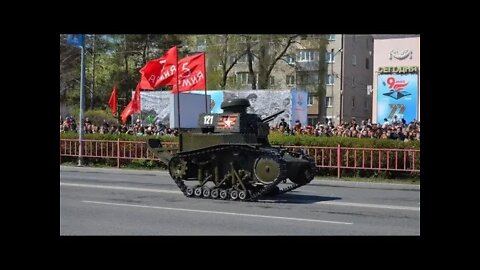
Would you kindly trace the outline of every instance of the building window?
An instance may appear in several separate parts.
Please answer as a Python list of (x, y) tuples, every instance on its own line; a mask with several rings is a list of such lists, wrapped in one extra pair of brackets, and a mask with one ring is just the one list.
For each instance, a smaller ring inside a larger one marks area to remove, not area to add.
[(352, 96), (352, 108), (356, 107), (355, 106), (355, 98), (356, 97)]
[(252, 84), (252, 79), (248, 72), (237, 72), (236, 75), (236, 82), (242, 85)]
[(299, 73), (301, 74), (298, 74), (297, 79), (297, 84), (306, 84), (308, 83), (307, 79), (308, 81), (308, 75), (303, 73)]
[(227, 83), (230, 85), (234, 85), (236, 82), (236, 76), (229, 76), (227, 80)]
[(292, 75), (287, 75), (286, 78), (286, 84), (289, 85), (294, 85), (295, 83), (295, 77)]
[(326, 84), (329, 85), (334, 85), (334, 83), (335, 79), (333, 74), (327, 74), (326, 80)]
[(289, 64), (294, 64), (295, 62), (295, 58), (289, 55), (286, 56), (287, 62)]
[(206, 49), (207, 42), (206, 37), (197, 37), (196, 40), (197, 51), (205, 51)]
[(326, 99), (325, 104), (327, 108), (329, 108), (333, 107), (333, 97), (326, 97)]
[(310, 106), (312, 106), (314, 103), (314, 96), (310, 95), (308, 97), (308, 101), (307, 105)]
[(352, 87), (353, 87), (357, 86), (355, 84), (355, 76), (352, 76)]
[(326, 52), (326, 54), (325, 58), (327, 63), (334, 63), (335, 61), (335, 56), (333, 52)]
[(311, 50), (300, 50), (297, 54), (297, 62), (310, 62), (315, 60), (315, 51)]
[(352, 65), (355, 66), (357, 65), (357, 58), (355, 54), (353, 54), (352, 57)]
[(328, 35), (328, 40), (331, 41), (335, 41), (335, 34), (332, 34)]
[(274, 78), (275, 77), (271, 76), (269, 78), (269, 85), (272, 86), (275, 84)]
[(369, 58), (366, 58), (365, 63), (365, 68), (368, 69), (369, 69)]

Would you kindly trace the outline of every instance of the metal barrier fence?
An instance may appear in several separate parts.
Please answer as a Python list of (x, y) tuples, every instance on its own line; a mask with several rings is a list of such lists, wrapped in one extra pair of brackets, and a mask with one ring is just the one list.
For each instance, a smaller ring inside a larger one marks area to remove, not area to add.
[[(337, 177), (340, 178), (342, 169), (363, 170), (391, 171), (410, 172), (420, 172), (420, 150), (410, 149), (359, 148), (342, 147), (339, 145), (335, 147), (301, 146), (283, 146), (290, 150), (302, 150), (306, 153), (314, 157), (317, 168), (326, 168), (337, 169)], [(158, 160), (148, 149), (145, 142), (141, 141), (129, 141), (83, 140), (83, 157), (90, 158), (116, 159), (118, 169), (120, 166), (120, 160)], [(79, 141), (76, 139), (60, 139), (60, 164), (62, 161), (62, 157), (77, 157), (79, 153)], [(163, 147), (167, 148), (171, 153), (175, 153), (178, 148), (178, 142), (162, 142)]]

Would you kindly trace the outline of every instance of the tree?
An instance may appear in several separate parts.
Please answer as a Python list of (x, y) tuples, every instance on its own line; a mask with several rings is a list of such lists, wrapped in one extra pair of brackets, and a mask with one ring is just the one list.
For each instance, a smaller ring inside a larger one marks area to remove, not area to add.
[(221, 89), (226, 89), (228, 81), (228, 74), (237, 63), (239, 59), (246, 54), (245, 45), (240, 42), (240, 35), (231, 35), (225, 34), (221, 35), (211, 36), (207, 38), (207, 58), (209, 63), (208, 66), (208, 79), (207, 81), (209, 90), (218, 86)]
[(63, 34), (60, 37), (60, 102), (65, 103), (68, 92), (69, 89), (73, 88), (75, 84), (79, 81), (80, 75), (80, 49), (67, 44), (66, 41), (67, 35)]
[(296, 42), (297, 35), (257, 35), (246, 38), (247, 44), (246, 48), (247, 52), (247, 58), (250, 76), (254, 78), (253, 63), (255, 57), (258, 62), (257, 66), (258, 70), (258, 82), (252, 81), (252, 89), (257, 89), (256, 85), (260, 89), (267, 89), (270, 85), (270, 76), (277, 62), (283, 58), (292, 44)]

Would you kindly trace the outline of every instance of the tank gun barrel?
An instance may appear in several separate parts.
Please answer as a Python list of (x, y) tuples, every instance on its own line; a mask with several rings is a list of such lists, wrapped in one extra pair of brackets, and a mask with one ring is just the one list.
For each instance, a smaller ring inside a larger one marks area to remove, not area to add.
[(271, 121), (277, 117), (279, 115), (284, 112), (286, 111), (284, 110), (282, 110), (278, 112), (265, 118), (261, 120), (261, 122), (266, 123)]

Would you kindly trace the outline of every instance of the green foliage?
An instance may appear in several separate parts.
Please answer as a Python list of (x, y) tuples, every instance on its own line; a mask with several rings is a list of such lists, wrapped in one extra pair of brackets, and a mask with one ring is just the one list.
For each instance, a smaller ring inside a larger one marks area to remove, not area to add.
[(272, 132), (269, 136), (270, 143), (276, 145), (294, 145), (299, 146), (301, 145), (316, 146), (335, 147), (339, 145), (343, 147), (372, 148), (380, 148), (403, 149), (420, 149), (420, 141), (411, 141), (405, 142), (396, 140), (384, 139), (359, 138), (343, 137), (319, 137), (308, 135), (298, 135), (292, 136), (286, 135), (276, 132)]
[[(182, 36), (174, 35), (142, 34), (137, 35), (86, 35), (85, 66), (86, 70), (85, 85), (86, 108), (90, 108), (92, 87), (93, 85), (93, 107), (105, 109), (115, 81), (117, 85), (119, 110), (122, 110), (130, 98), (131, 94), (140, 78), (139, 69), (149, 60), (157, 58), (164, 54), (171, 47), (182, 43)], [(60, 90), (61, 102), (73, 108), (78, 107), (80, 90), (80, 56), (79, 49), (66, 44), (66, 35), (60, 35)], [(73, 115), (78, 119), (78, 114)]]
[[(312, 146), (335, 147), (339, 145), (343, 147), (368, 148), (410, 149), (420, 149), (420, 141), (412, 141), (404, 142), (396, 140), (384, 139), (359, 138), (341, 137), (319, 137), (308, 135), (298, 135), (294, 136), (286, 135), (276, 132), (272, 132), (269, 136), (269, 140), (272, 145), (293, 146)], [(178, 137), (168, 136), (158, 136), (154, 135), (144, 136), (140, 136), (125, 134), (85, 134), (83, 138), (94, 140), (115, 140), (119, 139), (123, 141), (144, 141), (148, 138), (156, 138), (166, 142), (178, 142)], [(78, 139), (78, 134), (74, 132), (60, 133), (61, 139)]]
[[(92, 134), (84, 134), (84, 139), (91, 140), (115, 140), (119, 139), (122, 141), (144, 141), (148, 138), (157, 138), (165, 142), (178, 142), (178, 137), (170, 136), (158, 136), (154, 135), (144, 136), (140, 136), (125, 134), (105, 134), (96, 133)], [(74, 132), (67, 132), (65, 133), (60, 133), (60, 139), (78, 139), (78, 133)]]

